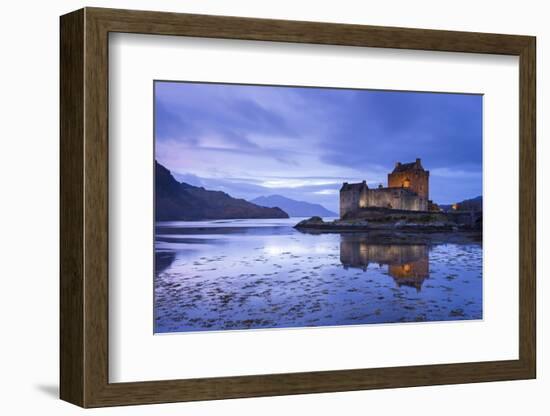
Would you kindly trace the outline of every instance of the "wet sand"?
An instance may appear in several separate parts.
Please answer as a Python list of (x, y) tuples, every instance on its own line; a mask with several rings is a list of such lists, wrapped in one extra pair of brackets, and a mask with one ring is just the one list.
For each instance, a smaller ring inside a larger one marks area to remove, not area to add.
[(387, 323), (482, 319), (482, 246), (477, 241), (446, 242), (434, 240), (428, 243), (416, 241), (414, 247), (399, 240), (374, 242), (366, 235), (357, 234), (352, 240), (339, 233), (307, 234), (291, 228), (297, 220), (248, 220), (203, 223), (158, 224), (156, 241), (155, 310), (155, 333), (268, 328), (308, 327)]

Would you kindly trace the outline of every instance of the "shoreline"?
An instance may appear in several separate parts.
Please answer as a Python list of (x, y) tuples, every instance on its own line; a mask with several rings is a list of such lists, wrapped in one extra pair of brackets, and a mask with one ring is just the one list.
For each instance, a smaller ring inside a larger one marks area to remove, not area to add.
[(451, 244), (483, 244), (482, 233), (477, 231), (467, 231), (445, 232), (438, 231), (422, 232), (391, 230), (347, 230), (349, 231), (333, 230), (305, 229), (297, 229), (300, 233), (316, 235), (325, 234), (340, 234), (360, 237), (361, 241), (367, 244), (390, 245), (428, 245)]
[(482, 243), (482, 230), (456, 224), (440, 222), (426, 223), (416, 223), (400, 221), (378, 223), (366, 221), (337, 220), (330, 222), (325, 222), (320, 218), (313, 217), (307, 220), (303, 220), (294, 226), (296, 230), (308, 234), (323, 234), (327, 233), (352, 234), (359, 234), (366, 242), (374, 244), (437, 244), (454, 243), (458, 244), (473, 243)]

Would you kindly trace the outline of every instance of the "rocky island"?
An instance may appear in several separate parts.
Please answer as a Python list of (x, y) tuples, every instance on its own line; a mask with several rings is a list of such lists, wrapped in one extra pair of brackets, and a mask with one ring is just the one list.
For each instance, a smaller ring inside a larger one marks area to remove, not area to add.
[(299, 222), (294, 228), (299, 229), (312, 229), (328, 231), (362, 231), (385, 230), (414, 231), (481, 231), (482, 217), (480, 212), (436, 212), (410, 211), (371, 207), (362, 209), (354, 215), (341, 219), (325, 222), (321, 217), (315, 216)]
[(372, 208), (363, 210), (361, 217), (326, 221), (319, 217), (313, 217), (299, 222), (295, 227), (299, 231), (309, 233), (338, 233), (342, 234), (353, 233), (359, 233), (364, 234), (369, 243), (386, 244), (404, 243), (409, 244), (429, 244), (452, 243), (481, 242), (481, 220), (481, 216), (473, 213), (454, 215), (450, 213), (404, 212), (393, 210)]
[(470, 240), (481, 241), (482, 223), (482, 201), (480, 197), (452, 205), (446, 210), (429, 199), (429, 172), (423, 168), (420, 158), (411, 163), (397, 163), (393, 172), (388, 174), (388, 186), (384, 188), (381, 184), (376, 188), (370, 188), (365, 181), (358, 183), (344, 183), (340, 190), (340, 219), (325, 222), (320, 216), (314, 216), (295, 225), (296, 229), (307, 232), (360, 232), (367, 233), (377, 240), (420, 242), (444, 242)]

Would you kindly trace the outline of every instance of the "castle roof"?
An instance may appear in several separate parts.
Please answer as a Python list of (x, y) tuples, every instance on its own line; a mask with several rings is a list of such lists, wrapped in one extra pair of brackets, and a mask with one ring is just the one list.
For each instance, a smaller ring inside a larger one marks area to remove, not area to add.
[(421, 160), (417, 158), (415, 162), (405, 163), (403, 163), (397, 162), (395, 167), (392, 173), (396, 173), (405, 172), (416, 170), (424, 171), (424, 169), (421, 164)]
[(366, 181), (362, 181), (364, 182), (356, 183), (352, 183), (344, 182), (342, 186), (341, 191), (356, 190), (360, 190), (364, 187), (368, 188)]

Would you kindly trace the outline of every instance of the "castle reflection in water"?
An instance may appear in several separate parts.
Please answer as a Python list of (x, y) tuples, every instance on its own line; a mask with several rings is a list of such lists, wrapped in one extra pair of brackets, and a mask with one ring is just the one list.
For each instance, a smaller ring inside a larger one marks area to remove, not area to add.
[(387, 266), (388, 273), (394, 280), (398, 286), (408, 286), (413, 287), (420, 291), (424, 280), (429, 277), (429, 246), (420, 244), (370, 244), (366, 235), (352, 234), (349, 235), (343, 234), (340, 241), (340, 260), (345, 269), (350, 268), (360, 268), (365, 272), (370, 264), (381, 266)]

